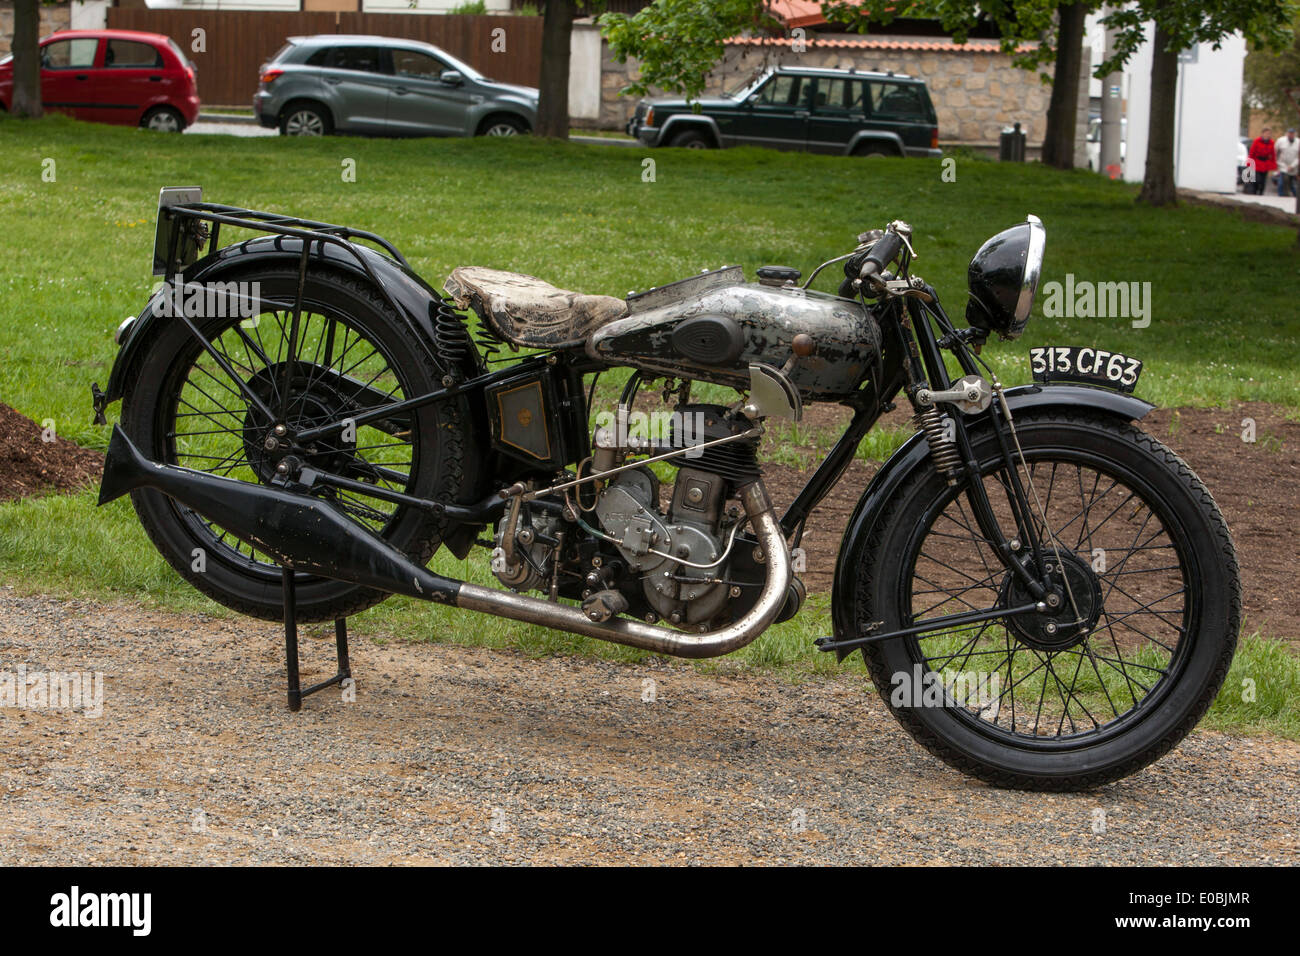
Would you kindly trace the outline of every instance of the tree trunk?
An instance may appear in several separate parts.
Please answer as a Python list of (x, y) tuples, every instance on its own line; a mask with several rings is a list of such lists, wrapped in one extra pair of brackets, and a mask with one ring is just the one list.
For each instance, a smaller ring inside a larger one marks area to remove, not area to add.
[(538, 118), (536, 134), (544, 137), (567, 139), (569, 130), (568, 96), (570, 68), (570, 47), (573, 21), (576, 13), (576, 0), (546, 0), (543, 26)]
[(1176, 96), (1179, 66), (1178, 50), (1167, 49), (1170, 39), (1168, 33), (1157, 23), (1154, 34), (1151, 77), (1149, 127), (1144, 179), (1137, 201), (1155, 206), (1176, 204), (1176, 187), (1174, 171), (1174, 150), (1176, 115)]
[(1072, 169), (1074, 164), (1074, 150), (1080, 74), (1087, 7), (1086, 3), (1078, 2), (1058, 5), (1058, 42), (1051, 96), (1047, 118), (1047, 128), (1042, 150), (1042, 162), (1060, 169)]
[(14, 34), (12, 42), (13, 66), (13, 82), (11, 110), (14, 115), (37, 118), (43, 115), (40, 84), (39, 41), (39, 0), (14, 0)]

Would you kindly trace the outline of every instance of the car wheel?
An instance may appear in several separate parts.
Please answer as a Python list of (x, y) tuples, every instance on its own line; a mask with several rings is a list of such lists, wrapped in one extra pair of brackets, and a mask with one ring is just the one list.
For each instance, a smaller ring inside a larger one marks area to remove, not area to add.
[(183, 131), (185, 125), (184, 120), (180, 113), (171, 107), (156, 107), (146, 112), (141, 121), (141, 127), (155, 131), (177, 133)]
[(891, 151), (885, 147), (878, 145), (868, 145), (858, 147), (852, 155), (862, 157), (887, 156), (897, 156), (897, 153)]
[(677, 135), (670, 141), (670, 146), (679, 148), (698, 149), (708, 149), (713, 148), (713, 143), (707, 135), (697, 130), (688, 130)]
[(295, 104), (286, 109), (281, 115), (280, 130), (282, 135), (291, 136), (327, 136), (332, 130), (332, 124), (328, 115), (324, 109), (318, 106), (309, 104)]
[(481, 124), (477, 135), (486, 136), (510, 136), (523, 135), (529, 132), (527, 126), (521, 121), (512, 117), (503, 116), (490, 117)]

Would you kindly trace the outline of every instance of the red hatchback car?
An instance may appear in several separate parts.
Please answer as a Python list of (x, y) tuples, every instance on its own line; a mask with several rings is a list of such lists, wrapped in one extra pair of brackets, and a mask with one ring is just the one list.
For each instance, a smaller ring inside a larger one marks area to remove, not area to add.
[[(41, 42), (41, 95), (45, 110), (65, 112), (80, 120), (140, 126), (163, 131), (179, 132), (197, 120), (199, 109), (195, 68), (180, 48), (167, 35), (123, 30), (70, 31), (58, 31)], [(0, 60), (0, 104), (6, 112), (11, 108), (13, 77), (12, 56)]]

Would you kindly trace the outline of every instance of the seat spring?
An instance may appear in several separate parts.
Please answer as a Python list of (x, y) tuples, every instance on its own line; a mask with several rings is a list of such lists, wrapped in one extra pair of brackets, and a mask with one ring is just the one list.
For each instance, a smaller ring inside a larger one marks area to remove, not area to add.
[(454, 310), (445, 301), (438, 306), (433, 319), (433, 342), (440, 360), (444, 362), (446, 368), (453, 370), (453, 374), (459, 374), (459, 370), (463, 368), (465, 359), (471, 354), (473, 347), (465, 317)]

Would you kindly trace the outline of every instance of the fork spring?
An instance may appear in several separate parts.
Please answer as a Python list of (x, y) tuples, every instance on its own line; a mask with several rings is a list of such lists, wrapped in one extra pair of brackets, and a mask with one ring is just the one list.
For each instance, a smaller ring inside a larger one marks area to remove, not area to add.
[(961, 458), (954, 437), (948, 429), (952, 426), (945, 427), (945, 418), (936, 407), (932, 407), (913, 416), (912, 422), (916, 429), (924, 435), (937, 469), (943, 475), (953, 477), (961, 467)]

